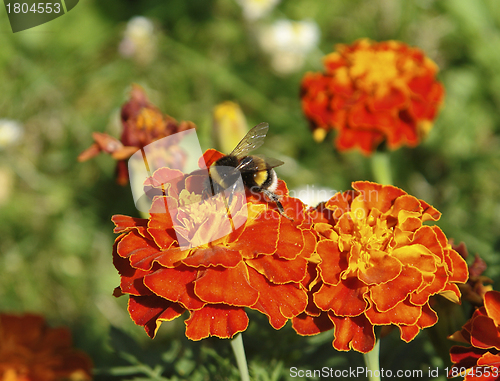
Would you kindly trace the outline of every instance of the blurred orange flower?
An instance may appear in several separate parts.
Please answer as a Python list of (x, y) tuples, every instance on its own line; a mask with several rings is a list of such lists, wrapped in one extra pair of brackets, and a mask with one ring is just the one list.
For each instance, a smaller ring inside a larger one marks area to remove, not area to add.
[(429, 304), (429, 297), (438, 294), (458, 303), (460, 299), (460, 292), (456, 284), (466, 282), (468, 275), (466, 262), (451, 247), (442, 231), (436, 226), (423, 226), (424, 221), (437, 221), (441, 214), (431, 206), (393, 186), (385, 186), (368, 182), (354, 182), (352, 191), (338, 193), (327, 202), (308, 212), (320, 237), (316, 250), (321, 260), (318, 264), (310, 263), (308, 276), (302, 282), (311, 292), (306, 312), (293, 319), (293, 327), (301, 335), (312, 335), (335, 327), (333, 346), (338, 350), (346, 351), (353, 349), (363, 353), (369, 352), (375, 344), (374, 326), (394, 325), (399, 328), (402, 340), (409, 342), (424, 328), (434, 325), (438, 317)]
[(471, 345), (470, 347), (456, 346), (452, 347), (450, 351), (452, 361), (454, 365), (448, 375), (450, 377), (465, 376), (464, 381), (477, 380), (498, 380), (500, 377), (500, 292), (496, 291), (488, 291), (484, 297), (484, 306), (477, 309), (472, 317), (461, 329), (450, 336), (451, 339)]
[[(314, 252), (316, 244), (315, 235), (305, 218), (303, 205), (298, 199), (288, 198), (285, 184), (281, 180), (277, 192), (283, 195), (281, 201), (292, 221), (279, 214), (274, 204), (251, 194), (236, 194), (229, 200), (232, 222), (236, 229), (227, 221), (227, 212), (224, 202), (215, 198), (209, 202), (201, 197), (206, 183), (206, 175), (199, 173), (184, 175), (179, 171), (161, 168), (146, 182), (145, 191), (153, 200), (149, 219), (140, 219), (119, 215), (114, 216), (115, 232), (120, 234), (114, 245), (114, 263), (121, 276), (121, 282), (114, 295), (129, 294), (129, 312), (135, 323), (144, 327), (148, 335), (153, 338), (162, 321), (173, 320), (187, 310), (190, 316), (186, 321), (186, 336), (195, 341), (211, 336), (230, 338), (247, 328), (248, 318), (244, 309), (248, 307), (259, 311), (267, 316), (271, 325), (276, 329), (283, 327), (287, 320), (303, 312), (307, 303), (307, 292), (300, 282), (306, 276), (307, 260)], [(222, 154), (210, 149), (204, 155), (207, 166)]]
[[(127, 185), (129, 178), (126, 160), (136, 152), (151, 143), (163, 138), (195, 127), (194, 123), (187, 121), (178, 122), (173, 118), (167, 115), (163, 116), (157, 107), (151, 104), (143, 88), (138, 85), (133, 85), (130, 95), (130, 100), (124, 104), (121, 111), (122, 131), (121, 139), (119, 140), (104, 133), (93, 132), (94, 144), (79, 155), (78, 160), (85, 161), (96, 156), (101, 152), (109, 154), (118, 161), (117, 168), (117, 182), (122, 185)], [(175, 169), (182, 169), (186, 156), (181, 148), (170, 147), (164, 151), (169, 153), (168, 157), (161, 158), (163, 165)]]
[[(473, 262), (468, 266), (469, 276), (467, 283), (459, 285), (462, 295), (462, 300), (467, 300), (475, 307), (483, 306), (485, 293), (493, 289), (492, 288), (491, 284), (493, 280), (481, 274), (488, 268), (486, 262), (476, 253)], [(453, 249), (459, 253), (464, 259), (467, 259), (469, 255), (467, 248), (464, 241), (457, 245), (454, 244), (452, 239), (449, 239)]]
[(374, 42), (367, 39), (361, 39), (350, 45), (337, 44), (337, 51), (324, 57), (325, 73), (307, 73), (303, 79), (301, 88), (302, 108), (310, 123), (316, 141), (322, 141), (329, 130), (337, 129), (336, 148), (340, 151), (358, 147), (364, 154), (370, 155), (384, 139), (390, 149), (396, 149), (403, 145), (414, 147), (428, 134), (444, 97), (444, 87), (435, 79), (439, 67), (420, 50), (397, 41)]
[(28, 314), (21, 316), (6, 314), (0, 314), (0, 381), (46, 381), (70, 379), (76, 381), (91, 380), (92, 362), (87, 355), (72, 348), (71, 335), (67, 328), (48, 328), (43, 317), (36, 315)]

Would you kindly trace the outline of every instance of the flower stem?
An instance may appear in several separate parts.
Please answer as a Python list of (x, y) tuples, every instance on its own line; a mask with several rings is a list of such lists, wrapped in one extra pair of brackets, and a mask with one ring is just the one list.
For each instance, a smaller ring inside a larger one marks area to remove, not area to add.
[(377, 340), (373, 349), (369, 352), (364, 354), (364, 358), (365, 364), (367, 368), (368, 378), (369, 381), (381, 381), (380, 374), (379, 358), (380, 344), (380, 340)]
[(374, 152), (371, 158), (371, 165), (374, 178), (377, 183), (384, 185), (392, 185), (392, 178), (391, 171), (390, 160), (389, 156), (387, 152)]
[(241, 378), (242, 381), (250, 381), (247, 363), (241, 333), (238, 333), (231, 341), (231, 345), (236, 358), (237, 363)]

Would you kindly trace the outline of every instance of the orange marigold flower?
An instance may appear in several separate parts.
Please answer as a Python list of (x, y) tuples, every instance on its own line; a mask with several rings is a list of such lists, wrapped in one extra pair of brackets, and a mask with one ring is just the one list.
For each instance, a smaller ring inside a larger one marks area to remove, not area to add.
[(444, 87), (435, 79), (439, 67), (420, 50), (397, 41), (374, 42), (367, 39), (361, 39), (350, 45), (339, 44), (336, 51), (324, 57), (325, 73), (307, 73), (302, 82), (301, 89), (302, 106), (304, 114), (308, 118), (316, 140), (322, 141), (330, 129), (337, 129), (336, 146), (338, 150), (342, 151), (357, 147), (365, 154), (370, 154), (384, 139), (391, 150), (404, 145), (415, 147), (430, 130), (444, 97)]
[(77, 381), (91, 380), (92, 361), (87, 355), (72, 348), (71, 334), (67, 328), (49, 328), (42, 316), (28, 314), (21, 316), (6, 314), (0, 314), (0, 381), (40, 381), (65, 380), (69, 379)]
[[(114, 245), (114, 263), (121, 276), (121, 283), (114, 295), (129, 294), (129, 312), (135, 323), (144, 327), (148, 335), (153, 338), (162, 321), (173, 320), (187, 310), (190, 316), (186, 321), (186, 336), (195, 341), (211, 336), (229, 338), (247, 328), (248, 318), (244, 309), (248, 307), (267, 315), (270, 323), (276, 329), (283, 327), (288, 320), (304, 311), (307, 303), (307, 292), (300, 282), (306, 277), (307, 260), (314, 252), (316, 244), (315, 234), (305, 219), (304, 206), (298, 199), (286, 197), (287, 187), (281, 180), (277, 192), (283, 195), (281, 202), (291, 220), (279, 214), (274, 204), (251, 194), (236, 194), (228, 200), (232, 222), (228, 224), (226, 207), (223, 201), (216, 198), (205, 200), (201, 196), (206, 185), (206, 175), (195, 172), (184, 176), (180, 171), (163, 168), (156, 171), (146, 183), (146, 193), (153, 199), (149, 219), (140, 219), (119, 215), (113, 217), (116, 233), (121, 233)], [(207, 166), (222, 154), (210, 149), (204, 155)]]
[(375, 344), (374, 326), (384, 326), (393, 325), (399, 328), (401, 337), (406, 342), (411, 341), (421, 329), (434, 325), (438, 317), (429, 304), (429, 296), (439, 294), (455, 302), (459, 302), (460, 292), (456, 284), (466, 282), (468, 275), (466, 262), (451, 247), (442, 231), (436, 226), (424, 226), (424, 221), (437, 221), (441, 214), (430, 205), (393, 186), (385, 186), (368, 182), (354, 182), (352, 191), (337, 194), (328, 201), (309, 212), (320, 238), (316, 249), (320, 259), (318, 264), (311, 263), (308, 275), (302, 282), (310, 291), (309, 305), (304, 313), (293, 319), (293, 327), (301, 335), (312, 335), (335, 327), (333, 346), (338, 350), (346, 351), (352, 349), (365, 353), (371, 350)]
[(450, 336), (451, 339), (471, 345), (470, 347), (457, 346), (453, 346), (450, 351), (451, 359), (454, 365), (449, 373), (449, 377), (465, 376), (464, 381), (477, 380), (498, 380), (500, 376), (500, 292), (496, 291), (488, 291), (484, 297), (484, 306), (476, 310), (470, 320), (461, 329)]
[[(121, 111), (122, 131), (121, 139), (119, 140), (104, 133), (93, 132), (94, 144), (79, 155), (78, 160), (85, 161), (103, 152), (109, 154), (118, 161), (117, 168), (117, 182), (122, 185), (127, 185), (129, 178), (126, 160), (138, 150), (157, 140), (195, 127), (194, 123), (187, 121), (178, 122), (173, 118), (167, 115), (163, 116), (159, 109), (151, 104), (143, 88), (138, 85), (133, 85), (130, 95), (130, 100), (124, 104)], [(163, 165), (176, 169), (182, 169), (186, 156), (180, 147), (168, 147), (169, 156), (161, 158)]]

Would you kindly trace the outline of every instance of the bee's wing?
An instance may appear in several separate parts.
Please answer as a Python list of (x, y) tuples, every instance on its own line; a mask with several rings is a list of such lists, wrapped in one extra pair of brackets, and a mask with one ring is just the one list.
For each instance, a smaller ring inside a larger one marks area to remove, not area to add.
[(254, 155), (259, 157), (261, 160), (255, 161), (257, 160), (247, 161), (243, 161), (235, 168), (241, 172), (255, 172), (270, 169), (284, 164), (284, 162), (280, 160), (272, 158), (265, 157), (260, 155)]
[(261, 146), (263, 143), (269, 128), (269, 124), (264, 122), (259, 124), (252, 128), (238, 144), (235, 149), (231, 152), (230, 156), (235, 156), (239, 158), (245, 156), (250, 152)]

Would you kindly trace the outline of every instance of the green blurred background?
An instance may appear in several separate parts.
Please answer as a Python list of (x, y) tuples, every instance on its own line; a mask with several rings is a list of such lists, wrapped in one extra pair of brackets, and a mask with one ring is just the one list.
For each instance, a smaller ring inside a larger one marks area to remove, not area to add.
[[(489, 265), (486, 275), (500, 282), (500, 139), (500, 9), (496, 0), (352, 0), (348, 1), (282, 0), (268, 15), (253, 21), (244, 16), (241, 5), (234, 0), (105, 1), (83, 0), (68, 14), (36, 28), (12, 34), (5, 9), (0, 6), (0, 119), (16, 120), (24, 132), (18, 141), (0, 146), (0, 312), (37, 312), (46, 316), (51, 325), (67, 325), (72, 329), (76, 344), (94, 358), (98, 379), (130, 379), (141, 373), (144, 379), (203, 380), (238, 379), (229, 342), (211, 338), (195, 344), (185, 339), (183, 321), (163, 324), (154, 342), (128, 316), (125, 297), (115, 299), (111, 294), (120, 279), (110, 260), (114, 236), (110, 219), (113, 214), (137, 215), (129, 188), (116, 185), (114, 177), (115, 162), (105, 154), (85, 163), (76, 163), (77, 155), (92, 143), (92, 130), (120, 137), (119, 111), (133, 82), (144, 86), (153, 104), (177, 119), (194, 121), (204, 149), (211, 147), (212, 110), (220, 101), (233, 100), (242, 107), (250, 126), (266, 120), (271, 125), (264, 152), (287, 162), (278, 172), (291, 188), (308, 185), (346, 191), (354, 180), (373, 180), (369, 159), (356, 152), (344, 154), (334, 151), (331, 134), (321, 145), (314, 142), (302, 113), (298, 96), (300, 81), (306, 70), (322, 70), (321, 58), (337, 43), (350, 43), (365, 36), (374, 40), (396, 39), (423, 49), (440, 67), (439, 79), (446, 85), (446, 102), (427, 141), (414, 149), (402, 148), (390, 154), (395, 185), (435, 206), (443, 215), (438, 224), (449, 238), (466, 242), (470, 253), (479, 253)], [(289, 380), (289, 368), (313, 369), (328, 366), (340, 369), (363, 364), (360, 353), (339, 354), (331, 348), (332, 332), (311, 338), (297, 337), (288, 325), (276, 333), (259, 314), (250, 314), (251, 324), (244, 337), (253, 380)], [(304, 54), (304, 65), (285, 73), (272, 69), (272, 57), (258, 43), (258, 29), (284, 19), (316, 22), (320, 34), (318, 43)], [(408, 345), (392, 334), (382, 345), (381, 366), (387, 369), (424, 369), (448, 365), (439, 358), (424, 332)], [(123, 53), (128, 20), (140, 15), (150, 19), (154, 28), (145, 45), (149, 50), (139, 56)]]

